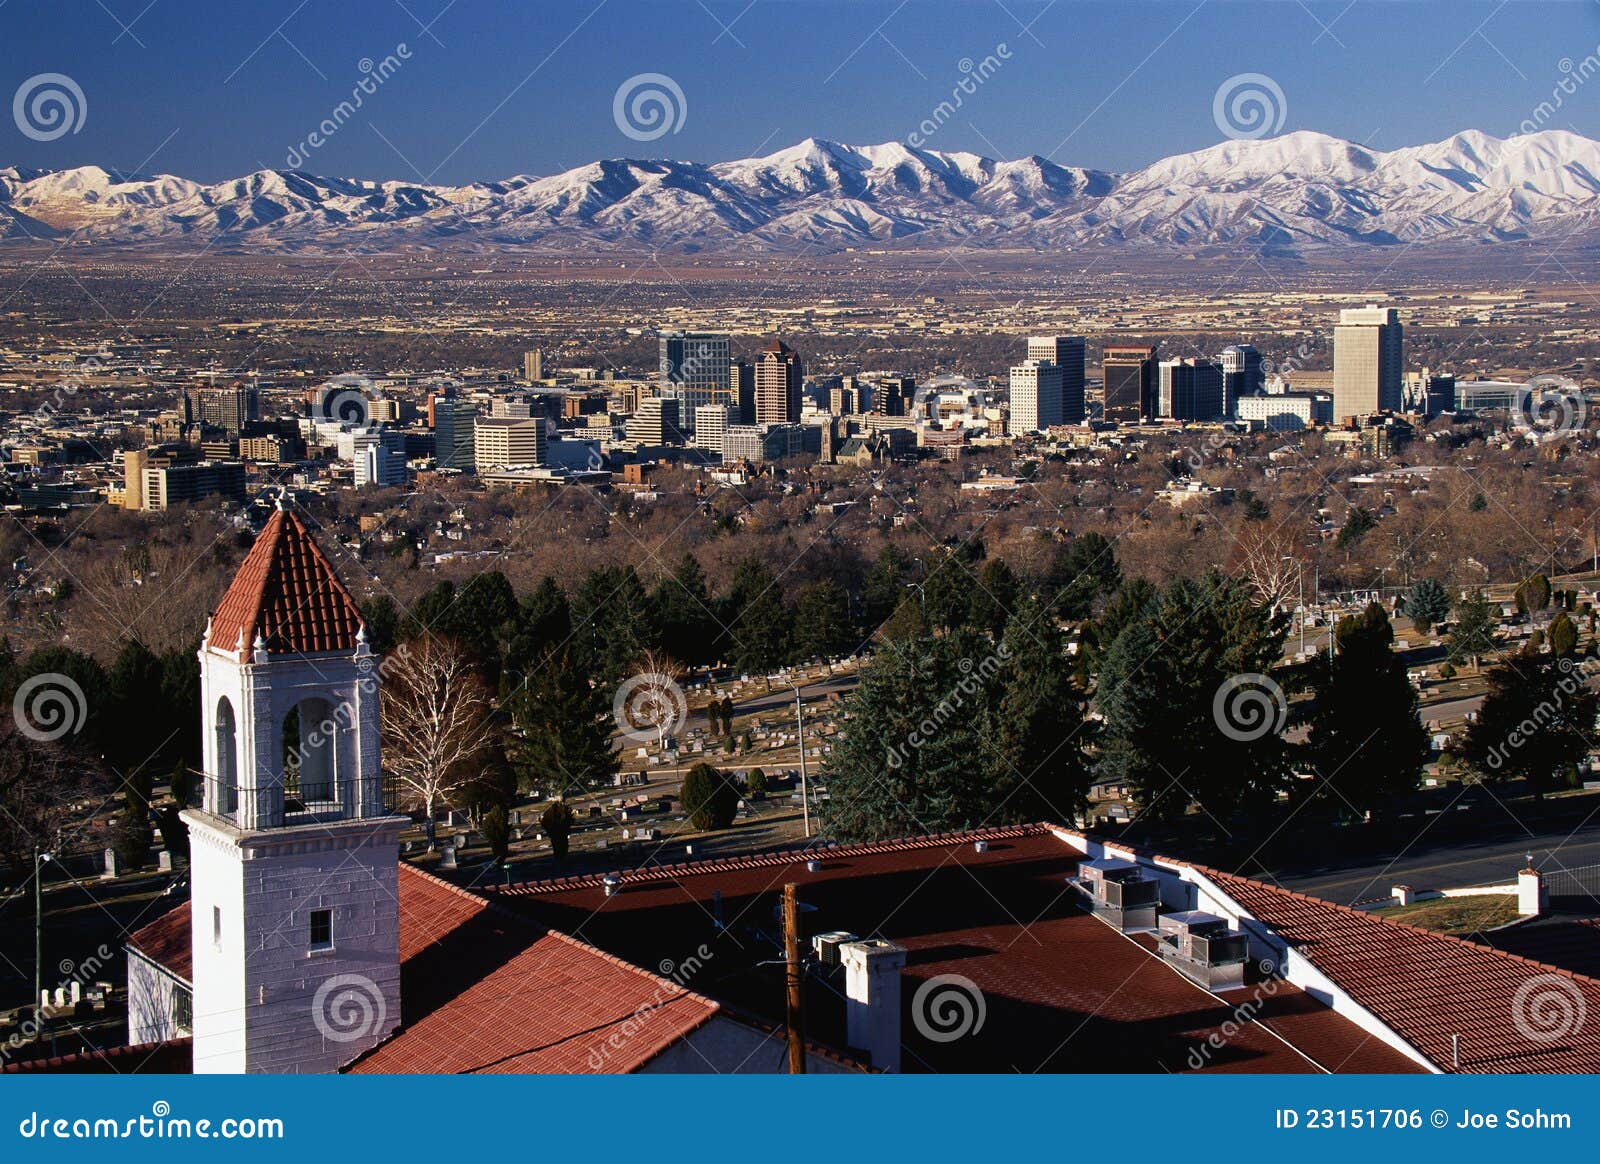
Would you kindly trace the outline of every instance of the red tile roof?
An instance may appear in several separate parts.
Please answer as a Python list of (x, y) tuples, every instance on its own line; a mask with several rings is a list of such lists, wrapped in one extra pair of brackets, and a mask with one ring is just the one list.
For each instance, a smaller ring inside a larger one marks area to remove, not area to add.
[(524, 917), (402, 863), (401, 867), (402, 1027), (393, 1037), (347, 1068), (355, 1073), (619, 1073), (637, 1069), (712, 1017), (719, 1010), (716, 1003), (560, 933), (532, 927)]
[(186, 903), (171, 910), (129, 935), (126, 944), (183, 981), (192, 984), (192, 949), (190, 939), (190, 909)]
[[(391, 1038), (346, 1068), (357, 1073), (615, 1073), (635, 1070), (718, 1013), (717, 1003), (572, 938), (535, 925), (517, 913), (402, 862), (399, 885), (402, 1026)], [(170, 970), (188, 977), (190, 910), (185, 903), (137, 932), (129, 942)], [(155, 957), (162, 950), (174, 961)]]
[[(733, 1007), (780, 1019), (784, 995), (775, 910), (784, 882), (797, 882), (809, 932), (836, 930), (891, 939), (910, 951), (903, 984), (903, 1071), (1052, 1071), (1097, 1072), (1174, 1070), (1306, 1072), (1321, 1068), (1386, 1072), (1417, 1071), (1415, 1064), (1287, 983), (1277, 983), (1234, 1034), (1223, 1027), (1238, 1021), (1241, 995), (1223, 999), (1198, 988), (1139, 944), (1082, 911), (1065, 880), (1083, 857), (1043, 826), (1022, 826), (949, 835), (650, 868), (620, 874), (620, 891), (608, 899), (599, 876), (513, 886), (496, 894), (534, 917), (642, 966), (707, 945), (707, 980), (689, 983)], [(982, 1028), (950, 1043), (925, 1038), (912, 1013), (917, 988), (937, 976), (964, 976), (981, 990), (986, 1014)], [(819, 1041), (846, 1045), (841, 985), (836, 972), (808, 979), (806, 1033)], [(822, 862), (814, 874), (804, 864), (809, 856)], [(987, 841), (986, 853), (975, 852), (974, 840)], [(1221, 1046), (1205, 1051), (1214, 1033)]]
[(279, 510), (270, 517), (212, 616), (207, 644), (223, 651), (250, 650), (259, 634), (270, 654), (306, 654), (354, 651), (361, 620), (357, 605), (340, 582), (334, 570), (299, 517), (291, 511)]
[[(1256, 881), (1194, 866), (1234, 900), (1271, 929), (1380, 1020), (1441, 1069), (1471, 1073), (1524, 1072), (1553, 1073), (1600, 1071), (1600, 1024), (1585, 1016), (1600, 1016), (1600, 981), (1455, 937), (1438, 934)], [(1459, 1036), (1459, 1066), (1454, 1066), (1453, 1036)]]
[(0, 1072), (11, 1073), (74, 1074), (189, 1074), (192, 1069), (192, 1047), (189, 1039), (135, 1046), (119, 1046), (64, 1055), (14, 1061), (0, 1061)]

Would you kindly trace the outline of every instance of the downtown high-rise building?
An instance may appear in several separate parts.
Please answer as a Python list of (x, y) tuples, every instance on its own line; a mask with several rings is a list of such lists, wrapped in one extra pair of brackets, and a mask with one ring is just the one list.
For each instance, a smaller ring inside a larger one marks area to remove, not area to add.
[(1158, 416), (1156, 349), (1153, 345), (1108, 345), (1103, 352), (1103, 420), (1125, 423), (1135, 423)]
[(659, 363), (662, 398), (679, 401), (680, 415), (686, 425), (692, 426), (695, 409), (702, 405), (720, 401), (729, 384), (730, 354), (729, 337), (724, 333), (681, 331), (667, 331), (659, 334)]
[(1224, 374), (1221, 365), (1202, 359), (1184, 358), (1160, 362), (1158, 369), (1158, 414), (1163, 417), (1183, 421), (1212, 421), (1222, 419), (1225, 415)]
[(1050, 360), (1031, 359), (1010, 368), (1010, 406), (1007, 432), (1012, 435), (1040, 432), (1063, 423), (1063, 370)]
[(747, 361), (737, 360), (729, 363), (727, 390), (723, 401), (729, 405), (733, 416), (732, 423), (746, 425), (755, 424), (755, 366)]
[(543, 352), (539, 347), (523, 352), (523, 377), (527, 382), (534, 383), (544, 379)]
[(1082, 423), (1085, 417), (1085, 339), (1080, 336), (1035, 336), (1028, 339), (1028, 359), (1032, 361), (1050, 361), (1062, 371), (1062, 400), (1061, 419), (1055, 423), (1074, 424)]
[(1402, 327), (1396, 309), (1368, 305), (1362, 308), (1342, 309), (1334, 337), (1334, 366), (1333, 389), (1335, 417), (1338, 421), (1379, 412), (1401, 410), (1403, 398), (1403, 362)]
[(479, 411), (472, 400), (453, 397), (435, 397), (432, 404), (435, 458), (435, 465), (441, 469), (471, 470), (474, 466), (475, 424)]
[(1233, 416), (1235, 403), (1240, 397), (1261, 394), (1264, 390), (1265, 382), (1261, 354), (1252, 344), (1236, 344), (1224, 348), (1217, 358), (1223, 377), (1224, 403), (1225, 415)]
[(756, 362), (755, 373), (755, 421), (756, 425), (797, 423), (801, 415), (804, 372), (803, 365), (797, 353), (779, 340), (773, 340), (765, 348)]

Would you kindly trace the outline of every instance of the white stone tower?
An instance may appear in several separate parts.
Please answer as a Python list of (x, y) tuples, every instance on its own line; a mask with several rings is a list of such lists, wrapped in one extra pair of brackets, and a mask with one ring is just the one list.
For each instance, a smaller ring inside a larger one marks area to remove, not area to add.
[(355, 603), (297, 515), (282, 508), (271, 517), (213, 614), (200, 650), (205, 786), (202, 807), (184, 812), (191, 839), (191, 937), (193, 961), (193, 1052), (195, 1073), (332, 1072), (385, 1038), (399, 1024), (398, 835), (409, 821), (386, 808), (380, 769), (379, 676)]

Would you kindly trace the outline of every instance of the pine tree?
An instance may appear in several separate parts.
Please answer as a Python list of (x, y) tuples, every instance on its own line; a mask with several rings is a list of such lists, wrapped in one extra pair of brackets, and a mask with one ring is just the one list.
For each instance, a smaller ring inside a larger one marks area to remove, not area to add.
[(1475, 668), (1484, 657), (1495, 649), (1497, 631), (1500, 619), (1499, 611), (1481, 591), (1474, 590), (1468, 593), (1456, 606), (1456, 621), (1450, 632), (1447, 643), (1449, 658), (1455, 663), (1470, 662)]
[(612, 744), (613, 716), (607, 689), (597, 686), (570, 653), (553, 656), (510, 696), (509, 707), (515, 731), (510, 757), (521, 790), (540, 788), (559, 797), (610, 782), (617, 771), (619, 757)]
[(1447, 591), (1437, 580), (1423, 578), (1414, 584), (1404, 600), (1404, 611), (1420, 634), (1428, 635), (1434, 627), (1442, 625), (1450, 613), (1451, 602)]
[(1044, 590), (1058, 617), (1079, 621), (1091, 617), (1099, 600), (1114, 593), (1122, 583), (1121, 572), (1111, 543), (1098, 531), (1089, 531), (1074, 538), (1056, 551), (1044, 582)]
[(867, 572), (863, 585), (862, 597), (863, 631), (865, 635), (872, 635), (893, 615), (903, 601), (910, 576), (911, 564), (906, 555), (891, 543), (885, 549)]
[(541, 664), (546, 655), (565, 646), (572, 635), (571, 609), (565, 592), (553, 577), (546, 575), (533, 592), (522, 599), (512, 620), (506, 648), (506, 666), (519, 680)]
[(795, 633), (798, 649), (797, 653), (800, 658), (830, 660), (849, 653), (856, 644), (849, 622), (847, 595), (835, 581), (825, 579), (807, 585), (800, 591), (795, 614)]
[(1192, 801), (1216, 818), (1231, 812), (1260, 812), (1287, 780), (1288, 754), (1281, 733), (1288, 709), (1282, 690), (1267, 674), (1280, 658), (1283, 633), (1266, 608), (1255, 604), (1242, 584), (1213, 572), (1200, 580), (1176, 579), (1127, 622), (1104, 652), (1095, 698), (1104, 720), (1097, 776), (1125, 781), (1133, 788), (1142, 816), (1167, 820), (1184, 814)]
[(788, 661), (794, 650), (792, 615), (770, 570), (754, 556), (743, 559), (736, 568), (727, 601), (724, 622), (731, 634), (732, 644), (729, 655), (736, 666), (748, 674), (767, 674)]
[(710, 663), (720, 629), (713, 614), (712, 600), (699, 561), (687, 551), (672, 574), (661, 579), (651, 596), (651, 610), (657, 626), (661, 648), (669, 656), (688, 667), (700, 667)]
[(1314, 702), (1308, 748), (1328, 798), (1358, 812), (1379, 812), (1396, 796), (1415, 789), (1428, 753), (1428, 739), (1418, 717), (1418, 698), (1403, 662), (1390, 650), (1394, 637), (1390, 619), (1380, 606), (1371, 603), (1362, 614), (1343, 618), (1335, 629), (1335, 655), (1331, 668), (1314, 670)]
[(697, 830), (705, 831), (728, 828), (735, 819), (740, 796), (738, 788), (727, 774), (706, 762), (697, 764), (686, 773), (681, 786), (680, 795), (689, 823)]
[(969, 617), (972, 628), (987, 631), (997, 637), (1001, 635), (1011, 615), (1018, 607), (1021, 595), (1021, 585), (1016, 575), (1004, 559), (996, 557), (988, 560), (980, 573), (971, 595)]
[(1491, 779), (1523, 778), (1538, 800), (1566, 769), (1587, 757), (1594, 736), (1600, 703), (1571, 659), (1521, 654), (1491, 667), (1487, 674), (1489, 688), (1476, 721), (1468, 726), (1463, 751), (1468, 761)]

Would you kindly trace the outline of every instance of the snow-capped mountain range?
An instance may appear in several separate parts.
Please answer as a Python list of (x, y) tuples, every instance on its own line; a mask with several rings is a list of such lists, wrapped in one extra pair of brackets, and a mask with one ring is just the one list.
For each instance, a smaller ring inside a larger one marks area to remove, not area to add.
[(0, 238), (135, 243), (189, 238), (231, 249), (389, 249), (423, 246), (529, 247), (544, 250), (839, 250), (849, 247), (959, 246), (1047, 250), (1114, 244), (1185, 249), (1242, 243), (1287, 252), (1335, 246), (1489, 242), (1577, 234), (1600, 226), (1600, 143), (1568, 132), (1549, 130), (1502, 140), (1473, 130), (1430, 144), (1380, 152), (1309, 130), (1256, 141), (1229, 141), (1121, 174), (1062, 166), (1037, 156), (1010, 161), (889, 144), (856, 148), (814, 138), (764, 157), (715, 164), (623, 159), (599, 161), (556, 175), (452, 187), (320, 177), (305, 172), (267, 170), (211, 185), (167, 175), (125, 176), (93, 166), (59, 171), (0, 169)]

